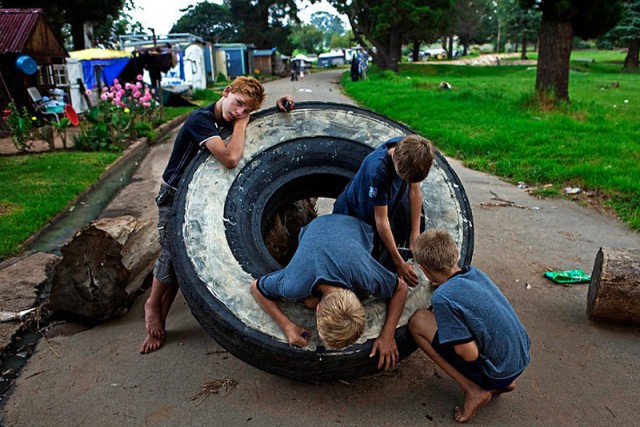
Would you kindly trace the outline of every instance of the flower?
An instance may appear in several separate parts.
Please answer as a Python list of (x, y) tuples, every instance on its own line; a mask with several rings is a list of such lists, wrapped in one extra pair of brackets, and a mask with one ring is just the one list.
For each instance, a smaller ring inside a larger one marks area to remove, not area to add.
[(33, 116), (31, 118), (32, 121), (36, 121), (37, 119), (37, 117)]
[(85, 93), (87, 96), (91, 96), (92, 92), (90, 89), (87, 89), (85, 92)]
[(128, 108), (124, 108), (123, 112), (124, 111), (127, 115), (128, 114), (130, 113), (130, 109)]
[(138, 74), (136, 78), (138, 81), (142, 81), (143, 80), (143, 76), (142, 74)]

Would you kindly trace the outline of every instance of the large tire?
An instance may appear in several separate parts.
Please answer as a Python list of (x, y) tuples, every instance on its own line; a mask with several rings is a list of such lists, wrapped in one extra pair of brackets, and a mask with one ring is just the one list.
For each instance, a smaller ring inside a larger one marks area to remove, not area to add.
[[(317, 336), (314, 313), (296, 303), (282, 303), (283, 311), (297, 323), (315, 331), (308, 348), (291, 347), (274, 321), (259, 308), (249, 291), (250, 280), (282, 267), (269, 254), (263, 239), (265, 225), (281, 207), (293, 201), (316, 196), (335, 198), (357, 170), (363, 158), (381, 143), (392, 137), (415, 133), (407, 127), (368, 110), (343, 104), (310, 102), (297, 104), (292, 113), (282, 113), (273, 108), (254, 114), (247, 128), (244, 159), (236, 169), (228, 170), (205, 152), (196, 158), (186, 172), (176, 198), (173, 226), (176, 231), (173, 248), (176, 271), (180, 287), (195, 318), (219, 344), (240, 359), (263, 370), (295, 379), (321, 381), (356, 377), (375, 372), (377, 360), (368, 357), (373, 343), (383, 325), (386, 312), (384, 302), (370, 298), (364, 301), (367, 318), (365, 333), (358, 343), (340, 351), (325, 349)], [(460, 264), (470, 264), (473, 250), (473, 234), (471, 208), (459, 179), (438, 151), (436, 160), (422, 187), (427, 228), (445, 228), (454, 236), (460, 251)], [(406, 327), (408, 319), (417, 308), (429, 305), (431, 292), (423, 276), (419, 285), (411, 290), (396, 332), (396, 340), (402, 359), (417, 349)], [(409, 230), (407, 224), (408, 206), (406, 201), (400, 206), (393, 222), (394, 234), (399, 246), (406, 246)]]

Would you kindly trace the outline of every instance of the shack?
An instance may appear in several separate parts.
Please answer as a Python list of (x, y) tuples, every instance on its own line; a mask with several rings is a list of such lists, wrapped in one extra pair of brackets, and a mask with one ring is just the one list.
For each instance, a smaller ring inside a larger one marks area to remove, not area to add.
[(1, 105), (5, 106), (13, 99), (18, 107), (33, 108), (33, 103), (26, 88), (34, 87), (44, 96), (48, 95), (53, 89), (58, 89), (57, 93), (64, 92), (68, 98), (69, 90), (69, 81), (67, 73), (65, 60), (69, 55), (62, 42), (53, 31), (46, 18), (42, 9), (0, 9), (0, 99)]
[(274, 73), (274, 58), (276, 49), (275, 47), (270, 49), (257, 49), (253, 51), (255, 71), (262, 75), (270, 75)]
[(255, 49), (254, 45), (250, 44), (234, 43), (222, 43), (214, 45), (214, 50), (224, 51), (226, 59), (226, 75), (230, 78), (245, 75), (252, 75), (255, 68), (253, 52)]

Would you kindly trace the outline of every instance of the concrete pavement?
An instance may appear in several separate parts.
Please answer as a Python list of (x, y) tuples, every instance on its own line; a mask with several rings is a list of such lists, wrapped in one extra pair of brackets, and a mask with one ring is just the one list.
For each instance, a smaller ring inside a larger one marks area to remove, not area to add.
[[(453, 407), (463, 401), (456, 384), (418, 351), (403, 361), (395, 371), (350, 382), (307, 384), (270, 375), (240, 361), (216, 344), (193, 318), (182, 297), (178, 297), (168, 318), (168, 339), (163, 349), (142, 357), (137, 350), (144, 336), (143, 305), (146, 295), (138, 298), (127, 316), (70, 336), (54, 336), (41, 340), (3, 405), (2, 423), (8, 426), (115, 425), (174, 426), (208, 425), (217, 426), (242, 425), (392, 425), (453, 424)], [(471, 422), (486, 425), (636, 425), (637, 397), (640, 393), (640, 328), (592, 322), (585, 315), (588, 284), (565, 287), (551, 283), (541, 275), (547, 270), (580, 268), (590, 273), (599, 247), (640, 247), (640, 236), (618, 221), (567, 200), (539, 200), (520, 189), (491, 176), (464, 168), (459, 162), (449, 159), (462, 181), (473, 207), (475, 239), (474, 264), (489, 274), (505, 293), (527, 328), (532, 341), (532, 363), (519, 380), (516, 391), (492, 400)], [(128, 213), (144, 217), (157, 215), (153, 203), (161, 173), (170, 152), (173, 135), (152, 148), (129, 184), (103, 212), (104, 217)], [(296, 83), (285, 79), (267, 83), (267, 106), (274, 105), (276, 97), (288, 91), (298, 102), (311, 100), (352, 103), (339, 92), (339, 70), (311, 74)], [(496, 202), (496, 197), (513, 202), (513, 208)]]

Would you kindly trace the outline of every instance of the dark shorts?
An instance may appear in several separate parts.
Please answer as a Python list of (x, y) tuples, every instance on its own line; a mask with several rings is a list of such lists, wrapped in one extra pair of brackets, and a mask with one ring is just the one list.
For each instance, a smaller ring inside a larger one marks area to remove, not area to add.
[(175, 190), (163, 183), (156, 199), (159, 215), (158, 228), (161, 247), (160, 255), (155, 264), (153, 272), (154, 277), (164, 284), (173, 285), (177, 284), (172, 261), (172, 255), (170, 245), (170, 241), (167, 237), (168, 229), (172, 215), (172, 208)]
[(467, 362), (455, 352), (453, 345), (448, 343), (444, 344), (440, 344), (438, 331), (436, 331), (432, 344), (433, 349), (458, 371), (485, 390), (502, 390), (509, 386), (520, 374), (504, 379), (494, 379), (486, 375), (482, 369), (481, 362), (477, 360), (473, 362)]

